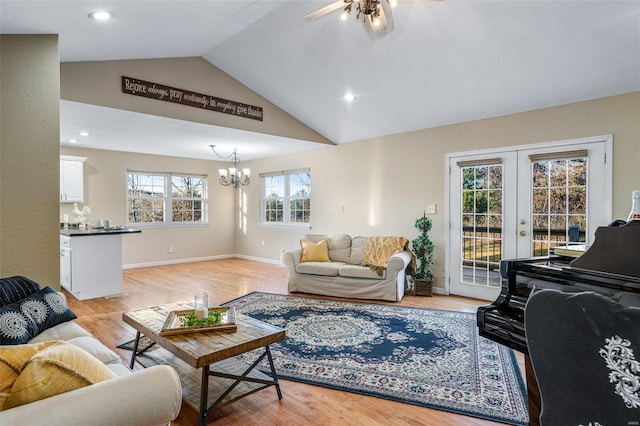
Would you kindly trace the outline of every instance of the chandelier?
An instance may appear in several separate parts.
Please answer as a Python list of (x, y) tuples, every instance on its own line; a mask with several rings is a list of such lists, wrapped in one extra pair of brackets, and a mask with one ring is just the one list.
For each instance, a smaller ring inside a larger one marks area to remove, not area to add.
[(344, 7), (344, 13), (341, 17), (342, 20), (345, 20), (352, 10), (353, 3), (356, 3), (357, 12), (356, 19), (360, 20), (361, 16), (364, 21), (366, 21), (368, 17), (373, 25), (376, 26), (380, 25), (381, 7), (381, 1), (387, 1), (394, 8), (398, 1), (392, 0), (343, 0), (347, 7)]
[(227, 156), (222, 156), (215, 151), (215, 145), (210, 145), (211, 149), (218, 158), (226, 160), (230, 159), (233, 166), (226, 169), (219, 169), (219, 184), (226, 186), (232, 185), (236, 190), (240, 185), (245, 186), (250, 185), (250, 168), (238, 169), (239, 159), (237, 153), (237, 149), (234, 148), (233, 152)]
[(397, 0), (337, 0), (327, 5), (310, 13), (305, 16), (306, 21), (312, 21), (341, 9), (343, 12), (340, 17), (341, 21), (346, 21), (353, 10), (356, 16), (356, 20), (362, 23), (368, 36), (373, 40), (381, 38), (392, 32), (394, 27), (392, 14), (392, 10), (397, 4)]

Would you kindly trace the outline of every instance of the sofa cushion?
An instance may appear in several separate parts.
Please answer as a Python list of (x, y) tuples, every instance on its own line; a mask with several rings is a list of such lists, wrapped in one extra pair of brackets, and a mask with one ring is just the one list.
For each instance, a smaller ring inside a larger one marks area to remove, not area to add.
[(339, 268), (346, 264), (343, 262), (307, 262), (305, 263), (300, 263), (296, 265), (295, 269), (297, 273), (316, 275), (336, 277), (339, 272)]
[(40, 285), (34, 281), (24, 276), (13, 276), (0, 279), (0, 306), (10, 304), (18, 301), (40, 290)]
[(116, 361), (121, 362), (121, 357), (112, 350), (107, 347), (94, 337), (90, 336), (81, 336), (66, 341), (84, 350), (96, 358), (103, 363), (107, 364)]
[(353, 265), (360, 265), (364, 264), (365, 249), (368, 241), (369, 237), (357, 236), (352, 239), (350, 257), (349, 263)]
[(354, 278), (373, 279), (378, 280), (386, 278), (386, 269), (382, 272), (382, 276), (376, 271), (367, 266), (351, 265), (345, 265), (339, 268), (339, 275), (342, 277)]
[(327, 240), (323, 239), (317, 242), (308, 241), (303, 239), (300, 243), (302, 251), (300, 261), (300, 263), (309, 262), (330, 262), (328, 251), (328, 247)]
[(55, 340), (63, 340), (67, 341), (77, 337), (88, 336), (92, 336), (89, 332), (71, 320), (57, 325), (44, 331), (31, 339), (28, 343), (37, 343)]
[(350, 259), (351, 245), (351, 236), (347, 234), (334, 234), (328, 235), (306, 234), (305, 239), (316, 242), (326, 238), (328, 244), (329, 256), (330, 260), (334, 262), (340, 262), (349, 263)]
[(7, 388), (8, 378), (3, 378), (1, 393), (7, 396), (1, 409), (8, 409), (53, 396), (116, 377), (118, 376), (97, 359), (85, 351), (69, 343), (62, 341), (54, 341), (31, 345), (23, 345), (0, 348), (0, 359), (8, 376), (15, 376), (13, 383)]
[(75, 314), (67, 305), (63, 296), (56, 291), (49, 287), (46, 287), (33, 294), (17, 302), (16, 303), (21, 311), (32, 318), (37, 327), (36, 335), (58, 324), (72, 320), (78, 317)]

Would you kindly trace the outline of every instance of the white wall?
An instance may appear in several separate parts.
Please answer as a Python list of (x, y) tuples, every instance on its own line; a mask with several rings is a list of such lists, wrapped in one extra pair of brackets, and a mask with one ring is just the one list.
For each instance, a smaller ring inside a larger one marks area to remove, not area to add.
[[(421, 216), (427, 204), (438, 204), (437, 214), (433, 216), (433, 228), (430, 235), (436, 246), (434, 273), (437, 287), (443, 287), (445, 223), (445, 157), (447, 153), (570, 139), (607, 134), (614, 135), (613, 217), (627, 219), (632, 189), (640, 189), (640, 92), (500, 117), (345, 144), (312, 152), (254, 161), (248, 164), (254, 173), (310, 167), (312, 175), (312, 233), (330, 233), (343, 232), (353, 235), (401, 235), (413, 240), (419, 232), (412, 227), (416, 217)], [(255, 184), (246, 190), (247, 208), (246, 227), (236, 226), (236, 253), (277, 260), (282, 248), (288, 249), (299, 246), (299, 240), (308, 230), (291, 228), (283, 229), (260, 225), (260, 185)], [(336, 212), (339, 206), (344, 206), (344, 213)]]
[[(89, 223), (95, 223), (96, 218), (109, 219), (113, 225), (125, 225), (127, 220), (126, 183), (127, 170), (203, 174), (207, 174), (209, 225), (202, 227), (168, 227), (142, 228), (142, 234), (123, 235), (123, 262), (126, 267), (179, 262), (186, 260), (202, 259), (233, 254), (235, 249), (234, 234), (234, 194), (233, 189), (219, 185), (217, 181), (217, 168), (222, 164), (218, 162), (153, 155), (148, 155), (89, 149), (62, 147), (61, 154), (87, 157), (84, 166), (85, 201), (78, 206), (90, 205)], [(65, 213), (72, 219), (72, 204), (61, 203), (59, 214), (61, 221)], [(168, 252), (168, 245), (173, 245), (173, 253)]]

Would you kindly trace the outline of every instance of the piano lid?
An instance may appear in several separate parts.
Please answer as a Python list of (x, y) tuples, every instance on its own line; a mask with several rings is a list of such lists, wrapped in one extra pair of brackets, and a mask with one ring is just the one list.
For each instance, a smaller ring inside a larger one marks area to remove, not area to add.
[(640, 221), (631, 221), (622, 226), (616, 226), (598, 227), (595, 234), (595, 240), (586, 252), (571, 262), (569, 267), (591, 271), (597, 271), (640, 279)]

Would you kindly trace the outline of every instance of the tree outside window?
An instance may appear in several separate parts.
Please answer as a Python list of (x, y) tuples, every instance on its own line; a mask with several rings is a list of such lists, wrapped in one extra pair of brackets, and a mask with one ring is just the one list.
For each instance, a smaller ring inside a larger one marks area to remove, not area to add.
[(148, 224), (160, 225), (164, 224), (206, 223), (206, 176), (195, 176), (129, 171), (127, 177), (128, 223), (137, 225)]

